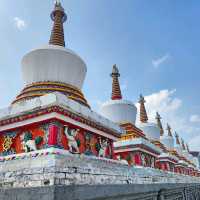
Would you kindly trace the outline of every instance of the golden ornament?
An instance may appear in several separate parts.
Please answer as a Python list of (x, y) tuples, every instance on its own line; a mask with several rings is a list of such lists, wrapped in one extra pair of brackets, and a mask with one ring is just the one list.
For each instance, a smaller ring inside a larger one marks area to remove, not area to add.
[(3, 150), (6, 151), (7, 151), (11, 149), (11, 146), (13, 142), (11, 137), (7, 136), (4, 137)]

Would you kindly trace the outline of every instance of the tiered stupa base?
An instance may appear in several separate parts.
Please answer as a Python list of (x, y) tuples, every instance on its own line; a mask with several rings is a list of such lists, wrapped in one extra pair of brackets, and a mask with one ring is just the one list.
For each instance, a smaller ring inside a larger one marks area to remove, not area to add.
[(59, 92), (63, 94), (69, 98), (79, 103), (88, 107), (90, 107), (87, 102), (81, 90), (69, 84), (57, 82), (50, 82), (46, 81), (48, 82), (40, 82), (34, 83), (25, 87), (21, 92), (16, 98), (13, 102), (13, 104), (21, 101), (28, 100), (33, 98), (38, 97), (54, 92)]

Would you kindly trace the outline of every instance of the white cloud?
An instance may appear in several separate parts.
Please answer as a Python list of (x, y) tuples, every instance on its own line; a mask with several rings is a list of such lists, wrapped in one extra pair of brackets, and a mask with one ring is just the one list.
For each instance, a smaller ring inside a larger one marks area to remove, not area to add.
[[(169, 116), (167, 118), (172, 115), (180, 108), (182, 104), (182, 100), (178, 98), (174, 97), (176, 91), (175, 89), (173, 90), (162, 90), (156, 93), (150, 94), (152, 95), (145, 96), (146, 104), (146, 108), (148, 112), (148, 116), (151, 121), (153, 120), (154, 122), (155, 118), (155, 117), (157, 110), (161, 115), (165, 116)], [(139, 107), (138, 103), (137, 106), (138, 107)]]
[(200, 116), (195, 114), (196, 115), (191, 115), (190, 120), (190, 122), (200, 122)]
[(17, 29), (21, 31), (25, 29), (27, 27), (27, 23), (22, 19), (18, 17), (14, 17), (14, 24)]
[(152, 60), (152, 64), (154, 67), (155, 68), (161, 67), (160, 66), (160, 65), (167, 61), (170, 57), (170, 55), (169, 54), (165, 54), (165, 55), (156, 59), (154, 59)]

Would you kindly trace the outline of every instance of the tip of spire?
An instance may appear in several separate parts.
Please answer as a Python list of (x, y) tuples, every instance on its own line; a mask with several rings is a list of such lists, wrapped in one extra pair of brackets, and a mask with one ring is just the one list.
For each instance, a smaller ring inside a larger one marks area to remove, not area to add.
[(167, 126), (168, 136), (171, 136), (172, 137), (171, 127), (167, 122)]
[(183, 138), (181, 138), (181, 141), (183, 150), (186, 150), (185, 145)]
[(179, 136), (177, 132), (175, 132), (176, 142), (176, 144), (180, 145)]
[(112, 71), (111, 76), (115, 76), (119, 77), (120, 75), (119, 70), (116, 64), (114, 64), (113, 67)]
[(189, 147), (189, 146), (190, 145), (186, 144), (187, 151), (190, 152)]
[(162, 119), (159, 113), (160, 112), (156, 112), (156, 119)]
[(54, 3), (55, 6), (54, 9), (51, 14), (51, 18), (54, 22), (55, 18), (55, 16), (57, 12), (61, 12), (62, 14), (62, 23), (63, 23), (67, 20), (67, 16), (65, 12), (64, 8), (63, 8), (61, 3), (60, 0), (56, 0)]
[(179, 136), (177, 132), (175, 130), (175, 137), (179, 138)]
[(64, 10), (61, 4), (60, 0), (55, 0), (54, 5), (55, 3), (55, 7), (59, 7), (63, 9)]
[(143, 95), (141, 94), (140, 93), (139, 99), (139, 103), (145, 103), (146, 102)]

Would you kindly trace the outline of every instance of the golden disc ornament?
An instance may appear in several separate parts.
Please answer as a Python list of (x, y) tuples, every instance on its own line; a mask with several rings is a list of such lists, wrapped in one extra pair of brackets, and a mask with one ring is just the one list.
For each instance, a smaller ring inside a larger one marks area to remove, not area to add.
[(13, 142), (11, 137), (7, 136), (4, 137), (3, 150), (6, 151), (10, 150)]

